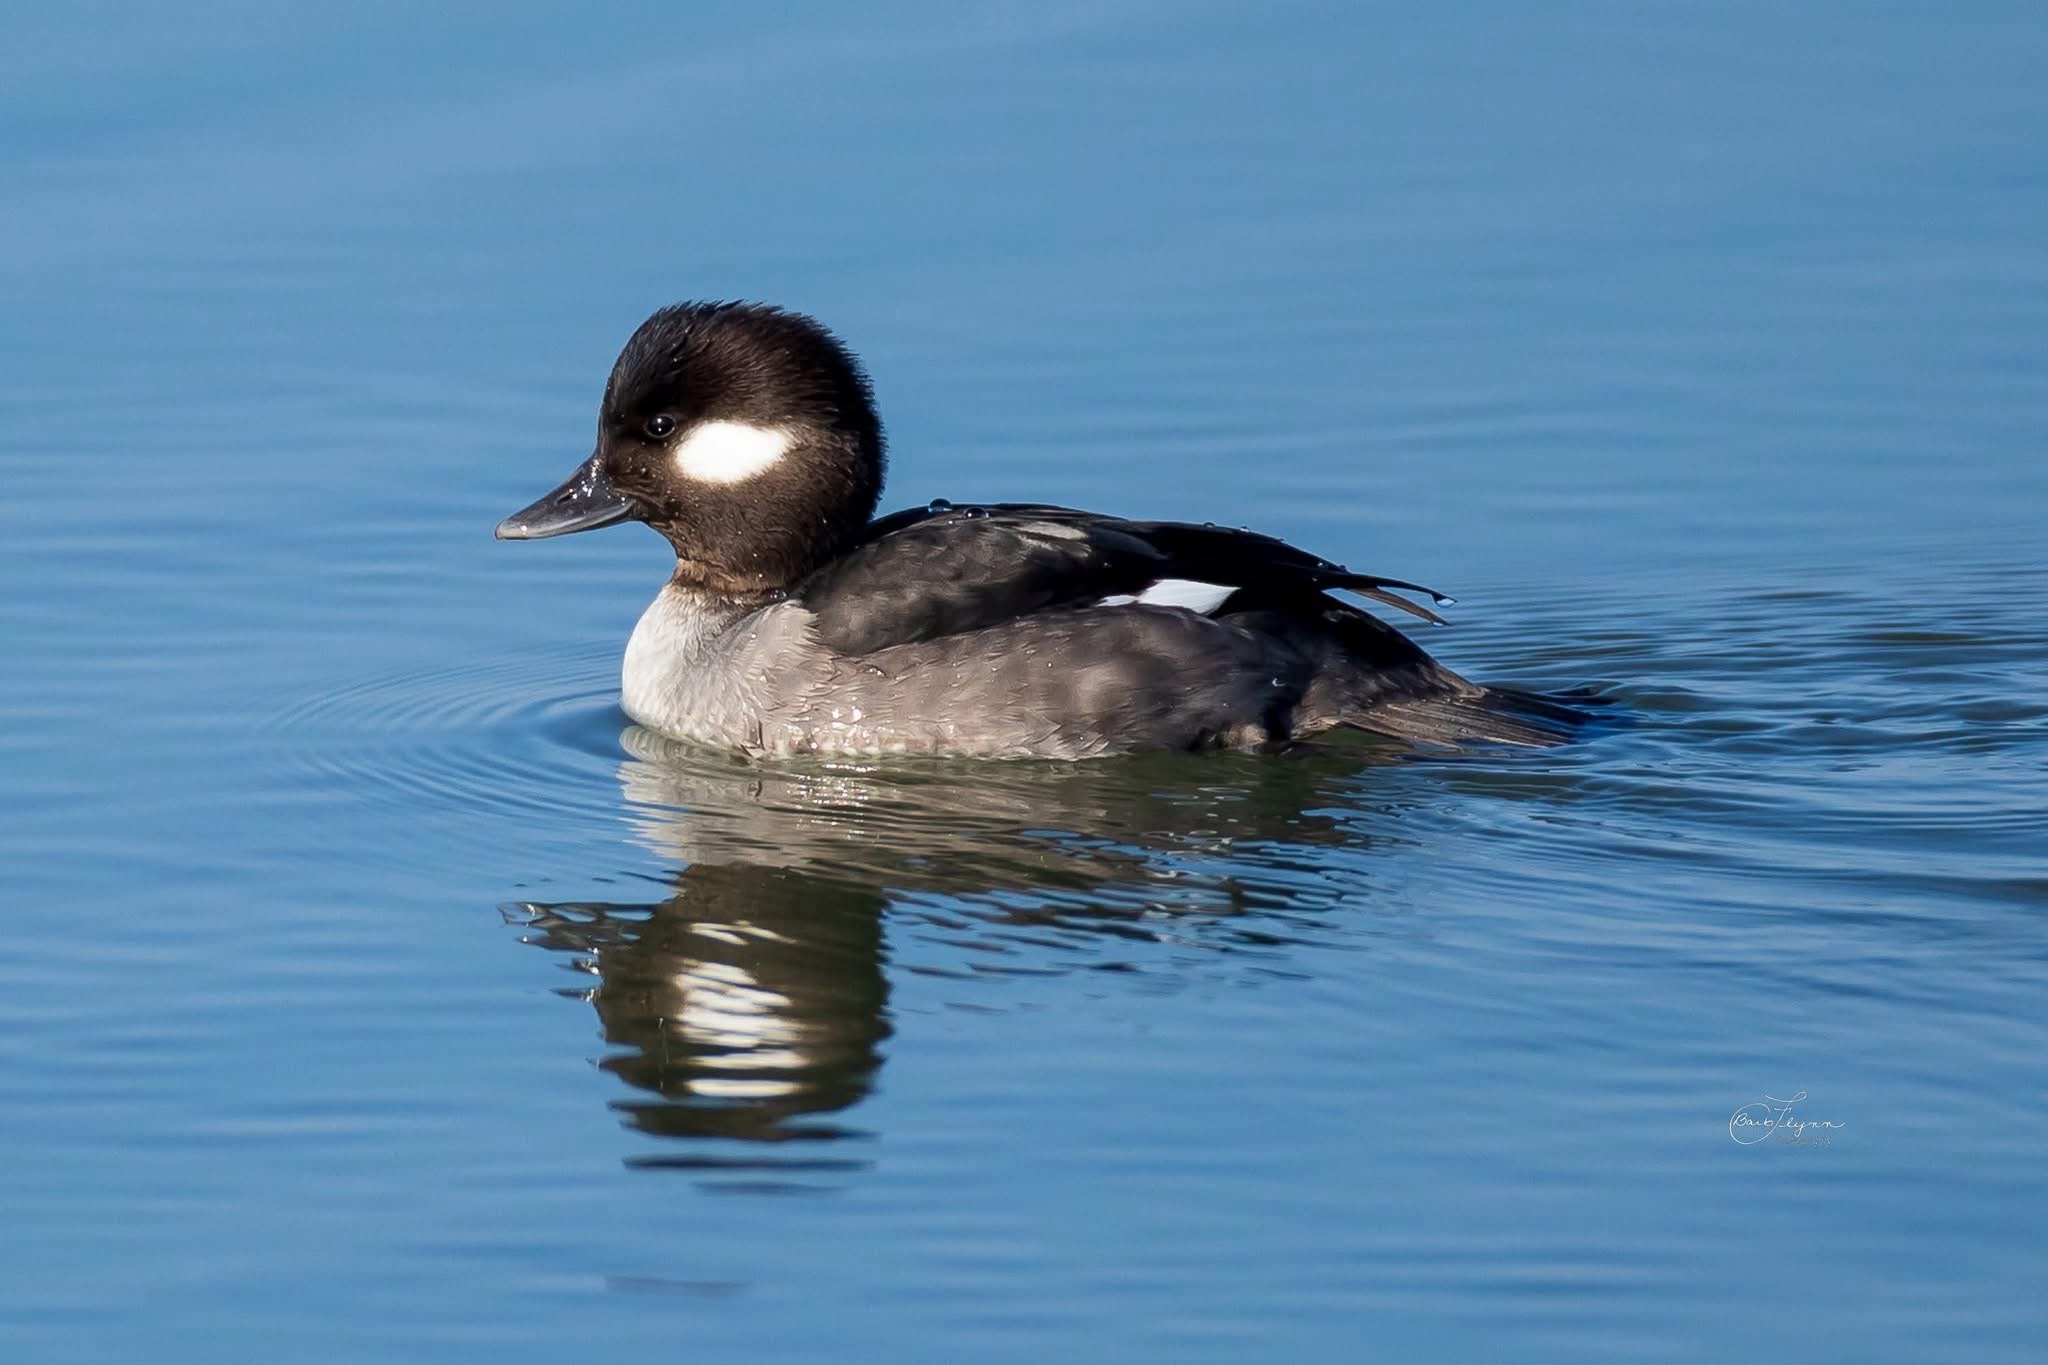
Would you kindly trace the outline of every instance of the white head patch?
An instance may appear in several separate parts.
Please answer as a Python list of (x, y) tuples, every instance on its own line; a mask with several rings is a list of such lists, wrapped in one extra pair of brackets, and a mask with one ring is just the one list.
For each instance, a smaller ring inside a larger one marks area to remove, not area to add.
[(790, 432), (781, 428), (760, 427), (741, 422), (707, 421), (690, 429), (673, 445), (672, 458), (678, 474), (703, 483), (726, 485), (742, 482), (766, 470), (785, 455), (795, 440)]

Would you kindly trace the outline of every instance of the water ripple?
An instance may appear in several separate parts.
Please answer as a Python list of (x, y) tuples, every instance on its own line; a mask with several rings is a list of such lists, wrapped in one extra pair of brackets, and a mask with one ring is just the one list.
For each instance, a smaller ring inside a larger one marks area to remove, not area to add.
[(263, 728), (285, 756), (286, 780), (300, 787), (336, 792), (394, 813), (461, 825), (482, 840), (506, 818), (562, 834), (616, 827), (617, 737), (625, 719), (616, 702), (616, 663), (594, 655), (581, 659), (515, 658), (380, 676), (306, 698), (270, 718)]

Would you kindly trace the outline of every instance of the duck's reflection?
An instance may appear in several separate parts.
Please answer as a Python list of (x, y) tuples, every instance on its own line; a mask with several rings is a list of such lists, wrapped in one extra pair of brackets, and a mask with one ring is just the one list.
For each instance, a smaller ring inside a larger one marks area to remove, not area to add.
[[(1260, 872), (1285, 875), (1287, 846), (1369, 843), (1353, 781), (1374, 752), (1358, 748), (1319, 758), (1158, 758), (1090, 764), (901, 764), (869, 770), (848, 766), (745, 765), (630, 729), (620, 778), (642, 840), (679, 866), (667, 898), (647, 903), (525, 903), (507, 908), (532, 944), (571, 954), (592, 979), (584, 990), (615, 1050), (601, 1064), (641, 1093), (618, 1107), (636, 1127), (656, 1136), (769, 1142), (860, 1135), (860, 1127), (835, 1118), (869, 1095), (890, 1030), (883, 909), (898, 905), (906, 922), (943, 928), (944, 941), (992, 948), (1029, 970), (1055, 969), (1077, 951), (1130, 952), (1130, 942), (1176, 939), (1190, 916), (1210, 921), (1289, 898), (1259, 887)], [(643, 1158), (647, 1165), (798, 1168), (855, 1164), (796, 1157), (721, 1156), (699, 1149)], [(1272, 923), (1245, 927), (1245, 941), (1269, 948), (1278, 940)], [(989, 970), (963, 948), (953, 962), (964, 973)]]

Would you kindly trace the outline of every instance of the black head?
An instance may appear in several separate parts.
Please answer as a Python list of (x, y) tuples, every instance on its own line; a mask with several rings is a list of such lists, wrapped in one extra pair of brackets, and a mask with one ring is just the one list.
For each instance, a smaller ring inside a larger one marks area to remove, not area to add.
[(820, 324), (801, 314), (745, 303), (691, 303), (659, 310), (635, 331), (614, 365), (601, 405), (596, 451), (562, 486), (498, 526), (499, 539), (542, 538), (638, 518), (661, 532), (676, 550), (678, 581), (730, 593), (762, 592), (787, 586), (847, 548), (871, 519), (884, 476), (884, 446), (868, 380), (853, 355)]

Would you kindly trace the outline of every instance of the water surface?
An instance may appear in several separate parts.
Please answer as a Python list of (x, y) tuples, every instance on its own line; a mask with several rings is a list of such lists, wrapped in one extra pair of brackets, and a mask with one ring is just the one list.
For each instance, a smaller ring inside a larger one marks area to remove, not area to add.
[[(545, 1359), (683, 1351), (764, 1359), (1697, 1358), (2038, 1359), (2048, 882), (2048, 408), (2044, 23), (2032, 7), (1484, 6), (1459, 12), (1122, 4), (934, 10), (638, 6), (597, 17), (523, 7), (40, 14), (13, 23), (0, 80), (0, 347), (0, 845), (9, 933), (0, 960), (1, 1342), (9, 1359)], [(870, 360), (895, 444), (890, 503), (1012, 498), (1257, 526), (1349, 563), (1455, 592), (1455, 625), (1425, 642), (1473, 677), (1602, 693), (1619, 723), (1569, 750), (1420, 758), (1357, 739), (1277, 758), (1165, 756), (1080, 765), (740, 763), (635, 731), (616, 708), (617, 653), (665, 566), (644, 530), (506, 547), (488, 531), (581, 459), (611, 354), (652, 306), (686, 296), (764, 297), (821, 314)], [(1799, 1095), (1800, 1130), (1730, 1126), (1738, 1109)]]

